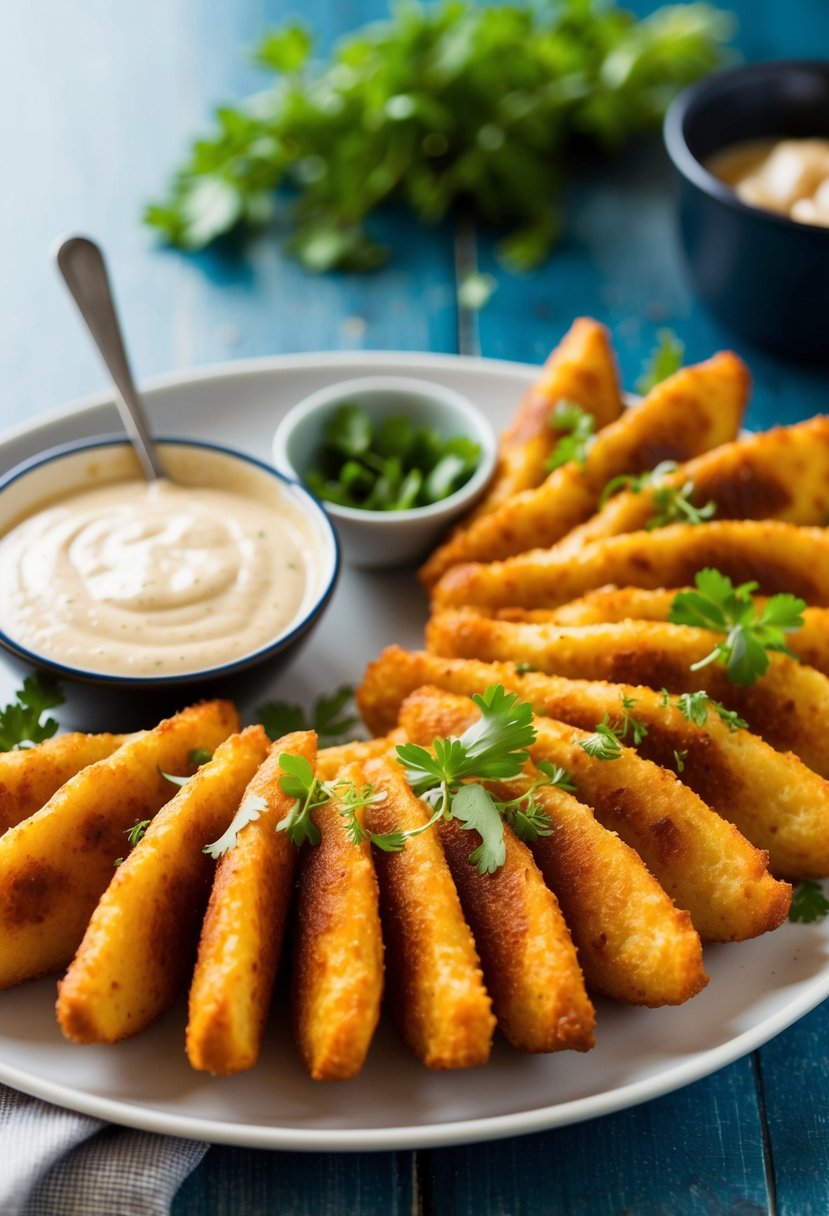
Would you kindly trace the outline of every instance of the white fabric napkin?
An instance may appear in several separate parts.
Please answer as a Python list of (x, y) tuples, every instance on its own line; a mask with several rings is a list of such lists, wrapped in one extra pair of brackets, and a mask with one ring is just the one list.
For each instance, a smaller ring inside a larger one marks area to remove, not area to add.
[(65, 1110), (0, 1085), (0, 1215), (10, 1216), (167, 1216), (177, 1188), (199, 1163), (209, 1147), (205, 1143), (112, 1126), (94, 1117)]

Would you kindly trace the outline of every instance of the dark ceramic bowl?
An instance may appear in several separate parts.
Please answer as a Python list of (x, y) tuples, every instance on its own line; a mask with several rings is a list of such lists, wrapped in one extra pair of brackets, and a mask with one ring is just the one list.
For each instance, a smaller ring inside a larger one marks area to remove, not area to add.
[(748, 340), (777, 353), (802, 359), (829, 361), (829, 229), (800, 223), (746, 204), (703, 166), (714, 153), (741, 141), (779, 137), (829, 137), (829, 61), (799, 61), (795, 60), (747, 65), (715, 73), (682, 93), (673, 103), (665, 119), (664, 141), (679, 178), (679, 229), (682, 248), (696, 294), (723, 323)]
[[(0, 646), (6, 653), (6, 660), (23, 675), (36, 666), (71, 684), (72, 710), (88, 729), (123, 729), (149, 725), (159, 717), (200, 698), (219, 696), (245, 700), (262, 692), (319, 621), (334, 592), (340, 567), (339, 548), (333, 527), (324, 510), (304, 488), (253, 457), (215, 444), (185, 439), (159, 439), (157, 443), (166, 468), (179, 483), (235, 490), (301, 516), (316, 541), (317, 560), (309, 566), (309, 582), (305, 597), (294, 620), (268, 643), (228, 663), (209, 662), (197, 670), (167, 675), (110, 675), (82, 665), (64, 664), (29, 650), (0, 626)], [(43, 453), (19, 465), (0, 478), (0, 536), (21, 519), (61, 497), (85, 489), (142, 475), (136, 457), (126, 439), (106, 437), (67, 444)]]

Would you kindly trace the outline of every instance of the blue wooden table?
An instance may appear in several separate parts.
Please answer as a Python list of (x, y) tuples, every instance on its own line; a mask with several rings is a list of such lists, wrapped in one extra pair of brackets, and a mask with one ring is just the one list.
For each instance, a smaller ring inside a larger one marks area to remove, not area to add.
[[(190, 257), (158, 249), (138, 221), (141, 204), (160, 189), (191, 136), (206, 123), (212, 102), (253, 92), (263, 82), (246, 57), (264, 27), (300, 10), (325, 46), (352, 27), (385, 13), (385, 0), (233, 0), (144, 0), (138, 5), (116, 0), (31, 0), (4, 6), (0, 43), (4, 184), (0, 200), (0, 428), (102, 386), (105, 380), (48, 261), (53, 237), (70, 229), (95, 234), (109, 250), (137, 375), (260, 354), (342, 348), (409, 349), (470, 353), (540, 362), (577, 314), (598, 316), (612, 329), (626, 384), (632, 385), (661, 325), (675, 328), (693, 361), (729, 344), (748, 360), (756, 380), (749, 424), (762, 427), (829, 409), (829, 374), (785, 364), (737, 342), (694, 303), (685, 288), (673, 239), (669, 168), (657, 138), (583, 178), (572, 191), (565, 237), (553, 261), (531, 277), (511, 278), (496, 264), (491, 237), (445, 226), (426, 232), (398, 213), (381, 220), (395, 253), (390, 267), (375, 276), (310, 278), (263, 236), (238, 259), (212, 252)], [(178, 1195), (175, 1216), (239, 1213), (263, 1214), (522, 1213), (676, 1216), (686, 1213), (797, 1216), (829, 1212), (829, 1007), (821, 1007), (756, 1054), (678, 1093), (592, 1123), (511, 1141), (430, 1152), (320, 1157), (214, 1147)], [(728, 6), (743, 19), (736, 43), (749, 59), (829, 53), (827, 0), (737, 0)], [(482, 313), (467, 315), (457, 309), (457, 277), (476, 266), (498, 278), (498, 289)], [(657, 6), (643, 0), (629, 6), (643, 13)]]

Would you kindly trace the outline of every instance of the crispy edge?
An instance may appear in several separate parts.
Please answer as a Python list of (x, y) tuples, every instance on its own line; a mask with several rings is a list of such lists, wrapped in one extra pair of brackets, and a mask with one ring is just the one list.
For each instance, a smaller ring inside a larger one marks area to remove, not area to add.
[[(407, 1045), (427, 1067), (435, 1069), (469, 1068), (488, 1060), (495, 1021), (483, 979), (473, 936), (464, 918), (448, 865), (435, 833), (427, 832), (407, 841), (401, 853), (376, 853), (375, 864), (380, 889), (381, 915), (386, 952), (387, 990), (392, 1014)], [(366, 827), (375, 833), (420, 826), (427, 821), (426, 811), (407, 785), (399, 765), (380, 756), (365, 765), (367, 779), (387, 796), (384, 801), (367, 808)]]
[[(344, 1080), (356, 1076), (364, 1063), (379, 1017), (383, 983), (383, 945), (380, 919), (378, 885), (368, 840), (355, 843), (349, 836), (336, 793), (330, 802), (316, 811), (315, 818), (322, 837), (319, 847), (306, 849), (300, 862), (297, 899), (294, 967), (292, 977), (292, 1003), (296, 1042), (307, 1069), (313, 1080)], [(358, 788), (365, 784), (365, 774), (360, 765), (352, 764), (340, 770), (335, 781), (351, 782)]]
[(292, 894), (297, 851), (284, 832), (274, 830), (294, 802), (280, 788), (280, 756), (287, 752), (304, 757), (313, 767), (317, 740), (312, 732), (295, 732), (278, 740), (251, 779), (242, 797), (257, 796), (268, 804), (259, 817), (240, 829), (235, 846), (219, 859), (200, 936), (197, 960), (189, 992), (186, 1053), (193, 1068), (225, 1076), (253, 1067), (259, 1057), (275, 978), (278, 970)]
[(696, 671), (691, 668), (706, 658), (720, 635), (701, 629), (664, 623), (626, 620), (612, 624), (567, 627), (493, 619), (467, 609), (433, 615), (426, 630), (427, 648), (446, 657), (479, 658), (488, 661), (521, 661), (543, 672), (571, 678), (638, 684), (679, 693), (703, 690), (747, 721), (751, 730), (779, 751), (792, 751), (820, 776), (829, 777), (829, 739), (823, 725), (829, 716), (829, 677), (781, 654), (772, 654), (767, 672), (748, 688), (730, 682), (723, 667), (714, 663)]
[(261, 726), (255, 726), (220, 743), (211, 760), (200, 768), (150, 824), (143, 838), (117, 869), (90, 919), (82, 941), (64, 979), (58, 984), (57, 1017), (65, 1037), (77, 1042), (113, 1042), (139, 1032), (170, 1005), (186, 983), (188, 969), (192, 966), (202, 916), (208, 895), (213, 865), (202, 848), (228, 827), (245, 786), (266, 755), (270, 743)]
[(57, 790), (82, 769), (109, 756), (126, 741), (127, 736), (114, 734), (88, 734), (69, 732), (31, 747), (14, 750), (0, 754), (0, 834), (38, 811), (54, 794)]
[(443, 573), (460, 562), (501, 560), (518, 553), (554, 544), (594, 512), (607, 481), (620, 474), (642, 472), (667, 459), (682, 461), (734, 438), (747, 401), (750, 378), (743, 362), (730, 352), (722, 352), (706, 362), (682, 369), (656, 386), (646, 399), (599, 433), (581, 465), (573, 462), (553, 471), (539, 487), (518, 492), (494, 509), (456, 532), (447, 544), (438, 549), (421, 569), (421, 579), (427, 587), (433, 587)]
[(788, 590), (816, 606), (829, 606), (829, 533), (826, 529), (802, 527), (782, 521), (714, 520), (702, 527), (678, 524), (653, 531), (642, 531), (596, 540), (574, 553), (565, 545), (526, 552), (498, 562), (461, 564), (447, 571), (433, 589), (433, 608), (438, 609), (470, 605), (491, 609), (513, 607), (536, 608), (556, 607), (605, 584), (654, 588), (690, 584), (699, 569), (712, 565), (738, 583), (756, 579), (762, 592), (769, 595)]
[[(555, 893), (579, 953), (579, 961), (592, 989), (630, 1003), (652, 1006), (683, 1003), (701, 989), (707, 981), (702, 964), (701, 942), (686, 911), (679, 911), (633, 849), (595, 820), (593, 810), (562, 791), (548, 787), (535, 791), (554, 828), (552, 836), (538, 838), (531, 849), (548, 885)], [(417, 742), (453, 734), (478, 715), (467, 699), (430, 688), (415, 691), (401, 706), (400, 721)], [(495, 783), (494, 787), (503, 797), (514, 798), (526, 789), (527, 779), (541, 777), (534, 765), (528, 765), (524, 779)]]
[(132, 736), (108, 758), (86, 767), (64, 784), (38, 812), (6, 832), (0, 840), (0, 989), (67, 966), (81, 940), (96, 903), (111, 880), (115, 860), (126, 848), (124, 833), (137, 821), (152, 818), (175, 790), (158, 771), (190, 772), (189, 754), (197, 746), (212, 750), (239, 725), (235, 709), (229, 702), (215, 701), (195, 705), (164, 721), (151, 730)]

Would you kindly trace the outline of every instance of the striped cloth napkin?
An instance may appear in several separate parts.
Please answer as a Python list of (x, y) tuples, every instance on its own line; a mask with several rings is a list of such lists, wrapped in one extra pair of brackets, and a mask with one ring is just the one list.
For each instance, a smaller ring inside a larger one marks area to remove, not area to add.
[(209, 1147), (205, 1143), (112, 1126), (93, 1117), (65, 1110), (0, 1085), (0, 1214), (8, 1216), (167, 1216), (177, 1188), (199, 1163)]

